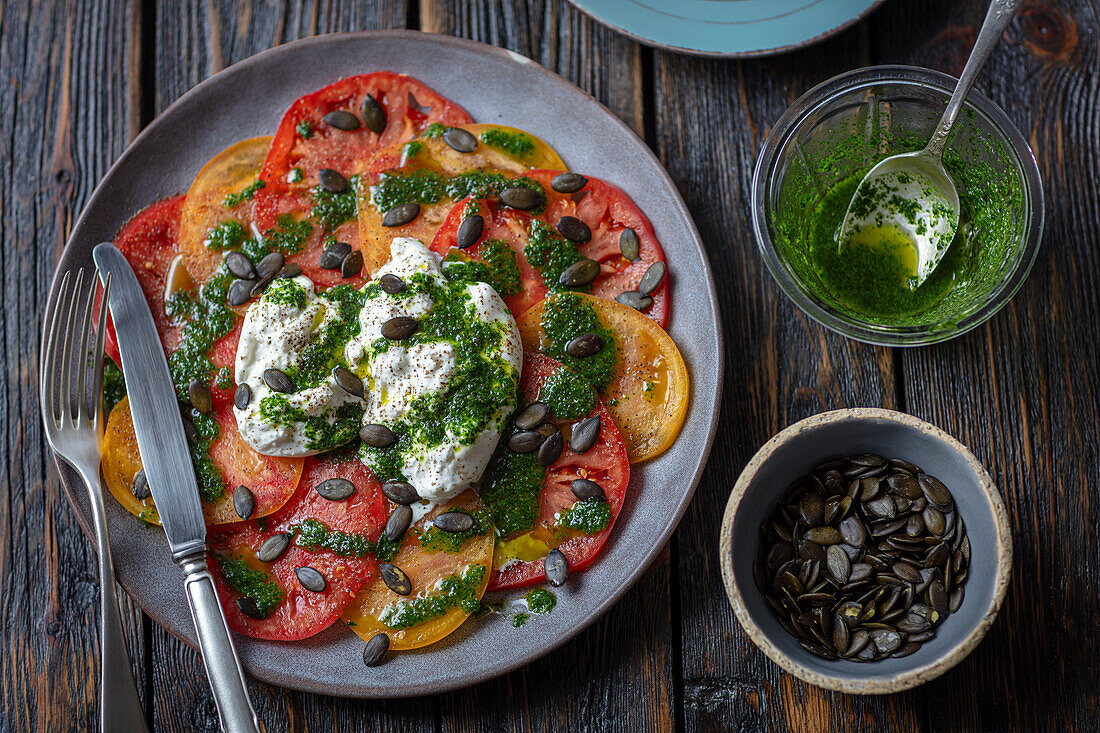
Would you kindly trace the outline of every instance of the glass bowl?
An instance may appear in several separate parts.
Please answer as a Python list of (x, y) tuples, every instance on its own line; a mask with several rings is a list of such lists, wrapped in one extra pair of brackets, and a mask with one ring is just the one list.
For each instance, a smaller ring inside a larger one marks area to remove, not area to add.
[(902, 346), (938, 343), (972, 330), (995, 314), (1020, 289), (1038, 253), (1043, 227), (1044, 201), (1039, 171), (1032, 151), (1007, 115), (984, 95), (972, 90), (952, 132), (943, 157), (963, 200), (962, 224), (948, 255), (953, 265), (936, 280), (944, 294), (919, 312), (887, 317), (870, 315), (845, 301), (826, 285), (811, 248), (810, 226), (818, 206), (835, 186), (862, 173), (887, 156), (923, 148), (933, 132), (956, 80), (939, 72), (908, 66), (880, 66), (853, 71), (823, 82), (796, 100), (777, 122), (763, 145), (752, 180), (752, 219), (758, 246), (768, 268), (784, 292), (810, 317), (840, 334), (872, 344)]

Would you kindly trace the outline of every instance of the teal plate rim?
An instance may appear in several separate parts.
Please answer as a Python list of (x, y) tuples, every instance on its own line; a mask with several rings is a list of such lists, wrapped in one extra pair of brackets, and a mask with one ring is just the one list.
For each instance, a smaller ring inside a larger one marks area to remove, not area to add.
[(572, 4), (600, 23), (641, 43), (666, 50), (700, 56), (731, 58), (751, 58), (785, 53), (814, 44), (843, 31), (864, 18), (885, 0), (677, 0), (671, 9), (667, 0), (569, 0)]

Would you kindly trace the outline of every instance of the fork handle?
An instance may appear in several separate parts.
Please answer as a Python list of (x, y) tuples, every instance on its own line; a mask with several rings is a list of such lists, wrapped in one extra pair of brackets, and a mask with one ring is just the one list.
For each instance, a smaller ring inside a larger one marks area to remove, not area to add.
[(83, 475), (92, 502), (94, 531), (99, 569), (101, 670), (100, 681), (100, 729), (102, 733), (146, 733), (147, 728), (143, 707), (136, 688), (120, 616), (104, 505), (98, 475)]
[(223, 729), (227, 733), (258, 733), (258, 720), (247, 693), (244, 677), (208, 567), (206, 556), (204, 552), (186, 556), (177, 560), (185, 573), (185, 589), (196, 630), (203, 660)]

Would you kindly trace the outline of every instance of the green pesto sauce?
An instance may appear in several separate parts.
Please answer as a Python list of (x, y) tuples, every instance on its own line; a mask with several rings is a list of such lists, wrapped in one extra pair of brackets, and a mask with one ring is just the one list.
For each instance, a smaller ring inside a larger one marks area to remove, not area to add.
[(361, 405), (353, 403), (345, 403), (336, 408), (330, 419), (326, 416), (309, 416), (304, 411), (290, 403), (284, 395), (274, 394), (263, 397), (260, 403), (258, 412), (260, 419), (275, 426), (302, 426), (308, 448), (313, 451), (323, 451), (338, 447), (355, 439), (358, 435), (360, 423), (364, 409)]
[(455, 201), (474, 196), (481, 198), (498, 195), (505, 187), (524, 186), (543, 193), (541, 186), (527, 177), (514, 179), (499, 173), (476, 170), (466, 171), (450, 177), (428, 169), (418, 169), (409, 171), (392, 171), (384, 173), (371, 190), (371, 200), (379, 211), (386, 212), (399, 205), (412, 202), (422, 205), (434, 204), (447, 199)]
[[(336, 305), (337, 317), (331, 318), (298, 355), (293, 365), (285, 371), (298, 390), (315, 387), (326, 381), (333, 368), (339, 364), (351, 368), (344, 360), (344, 346), (360, 333), (359, 313), (365, 300), (363, 294), (350, 285), (343, 284), (318, 292), (317, 297)], [(307, 293), (299, 288), (302, 294), (303, 308)], [(269, 299), (268, 292), (262, 298)]]
[(412, 401), (405, 418), (391, 427), (397, 439), (395, 445), (383, 450), (364, 445), (361, 456), (381, 481), (403, 478), (400, 470), (405, 458), (416, 460), (425, 448), (438, 446), (451, 437), (463, 445), (471, 445), (490, 422), (502, 419), (496, 414), (503, 405), (515, 402), (519, 376), (517, 371), (499, 355), (499, 347), (507, 337), (503, 324), (481, 322), (465, 293), (465, 283), (439, 279), (422, 274), (410, 278), (405, 291), (396, 295), (384, 294), (375, 282), (364, 290), (365, 298), (386, 297), (405, 298), (424, 293), (432, 300), (432, 308), (420, 321), (418, 331), (406, 338), (396, 342), (381, 338), (371, 345), (371, 357), (376, 358), (394, 344), (409, 346), (422, 343), (449, 342), (455, 347), (456, 373), (442, 390), (423, 395)]
[(552, 373), (545, 381), (539, 390), (539, 401), (546, 403), (557, 417), (564, 420), (576, 420), (585, 416), (596, 404), (596, 395), (588, 381), (567, 367)]
[(485, 473), (480, 498), (490, 513), (500, 537), (510, 537), (533, 527), (539, 515), (539, 495), (544, 485), (544, 469), (538, 462), (535, 454), (519, 454), (508, 450), (503, 439), (498, 446)]
[(103, 403), (105, 414), (109, 415), (113, 408), (127, 395), (125, 381), (121, 369), (110, 359), (105, 358), (103, 365)]
[(302, 286), (293, 279), (285, 278), (280, 278), (272, 281), (263, 295), (263, 301), (304, 309), (308, 302), (309, 295)]
[(504, 240), (490, 239), (480, 245), (480, 260), (466, 260), (452, 250), (444, 258), (444, 274), (448, 279), (487, 283), (492, 286), (503, 298), (518, 294), (521, 289), (521, 275), (514, 251)]
[[(908, 134), (879, 129), (871, 147), (882, 152), (870, 159), (865, 153), (869, 145), (864, 129), (853, 135), (834, 133), (819, 141), (820, 151), (808, 150), (793, 163), (783, 181), (775, 223), (776, 247), (802, 283), (827, 305), (870, 322), (890, 326), (932, 326), (946, 330), (975, 309), (1001, 283), (1026, 216), (1023, 195), (1008, 154), (977, 125), (969, 122), (957, 125), (942, 159), (959, 192), (961, 209), (958, 231), (939, 265), (922, 285), (912, 288), (910, 278), (914, 253), (897, 242), (870, 242), (869, 246), (854, 246), (839, 252), (835, 235), (861, 178), (885, 156), (922, 148), (927, 140)], [(854, 170), (849, 160), (866, 160), (866, 164)]]
[(313, 204), (311, 212), (312, 219), (318, 223), (324, 231), (331, 232), (343, 224), (356, 218), (356, 192), (360, 176), (354, 175), (349, 180), (349, 184), (346, 190), (340, 193), (332, 193), (317, 185), (311, 189), (310, 194)]
[(411, 158), (416, 156), (423, 150), (424, 146), (422, 142), (418, 140), (409, 141), (404, 147), (402, 153), (404, 158)]
[(469, 540), (475, 537), (481, 537), (493, 530), (492, 518), (488, 511), (481, 509), (469, 513), (475, 518), (475, 525), (470, 531), (450, 533), (433, 526), (423, 533), (418, 535), (421, 547), (427, 550), (454, 553), (458, 553)]
[(204, 246), (209, 249), (219, 251), (237, 249), (246, 238), (246, 230), (241, 222), (234, 220), (227, 220), (219, 223), (210, 230), (204, 240)]
[(606, 501), (595, 500), (577, 501), (568, 509), (559, 515), (557, 523), (557, 529), (566, 533), (574, 530), (590, 535), (594, 535), (606, 529), (610, 522), (611, 516), (610, 506)]
[(239, 205), (245, 201), (251, 201), (257, 191), (264, 188), (266, 184), (263, 180), (258, 179), (237, 193), (227, 195), (223, 203), (224, 208), (233, 208)]
[(283, 600), (284, 593), (271, 574), (250, 567), (239, 557), (215, 552), (215, 559), (223, 579), (230, 588), (244, 596), (254, 599), (262, 617), (268, 617)]
[[(561, 274), (571, 265), (583, 259), (583, 255), (574, 243), (564, 238), (540, 220), (532, 219), (528, 241), (524, 248), (524, 255), (527, 260), (540, 274), (547, 288), (553, 292), (569, 290), (560, 284)], [(584, 286), (573, 290), (589, 291), (591, 286)]]
[(375, 553), (377, 546), (376, 542), (370, 540), (364, 535), (330, 529), (324, 522), (314, 518), (310, 518), (290, 526), (290, 531), (294, 533), (296, 544), (312, 552), (324, 549), (344, 558), (361, 558)]
[(290, 214), (282, 214), (277, 217), (276, 222), (277, 226), (268, 230), (264, 233), (263, 240), (258, 246), (264, 248), (261, 255), (260, 249), (252, 251), (243, 250), (251, 259), (272, 251), (279, 251), (285, 254), (296, 254), (302, 250), (312, 230), (312, 225), (306, 220), (295, 220)]
[(441, 123), (436, 122), (428, 125), (428, 126), (420, 136), (427, 139), (440, 139), (442, 136), (449, 128)]
[[(593, 306), (583, 298), (564, 292), (546, 301), (540, 324), (548, 341), (545, 353), (569, 367), (582, 377), (597, 391), (602, 391), (611, 383), (616, 371), (618, 355), (618, 345), (613, 332), (602, 324)], [(572, 357), (565, 352), (566, 345), (574, 338), (587, 333), (596, 333), (604, 340), (604, 348), (595, 355), (581, 359)]]
[(530, 618), (530, 613), (521, 612), (515, 614), (512, 618), (512, 624), (514, 628), (519, 628), (523, 627)]
[(313, 135), (313, 125), (308, 121), (301, 121), (296, 125), (295, 129), (299, 136), (308, 141)]
[(544, 588), (535, 588), (527, 593), (525, 597), (528, 607), (533, 614), (544, 615), (551, 613), (555, 607), (557, 602), (556, 595), (552, 592)]
[(529, 156), (535, 151), (535, 141), (527, 134), (520, 132), (511, 132), (498, 128), (488, 128), (481, 133), (480, 138), (481, 142), (502, 151), (515, 158), (521, 158)]
[(303, 170), (299, 167), (294, 167), (288, 174), (287, 179), (289, 183), (298, 183), (304, 178), (304, 174)]
[(448, 575), (440, 581), (438, 591), (427, 596), (400, 601), (386, 609), (379, 620), (388, 628), (396, 630), (408, 628), (443, 615), (452, 608), (458, 607), (467, 613), (472, 613), (478, 610), (480, 604), (477, 592), (487, 572), (487, 567), (482, 564), (475, 564), (468, 567), (462, 575), (454, 574)]

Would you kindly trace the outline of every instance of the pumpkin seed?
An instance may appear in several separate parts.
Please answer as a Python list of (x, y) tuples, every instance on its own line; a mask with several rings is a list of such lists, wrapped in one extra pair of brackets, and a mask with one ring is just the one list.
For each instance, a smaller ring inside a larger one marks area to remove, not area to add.
[(344, 391), (349, 395), (361, 398), (364, 396), (364, 386), (362, 380), (354, 373), (342, 365), (338, 365), (333, 368), (332, 373), (333, 380)]
[(626, 260), (633, 261), (639, 258), (640, 252), (640, 240), (635, 230), (631, 228), (627, 227), (620, 233), (619, 243), (621, 254)]
[(562, 551), (557, 548), (553, 548), (548, 554), (544, 561), (544, 570), (547, 581), (552, 587), (561, 587), (566, 581), (569, 574), (569, 564), (568, 560)]
[(381, 424), (366, 424), (360, 428), (360, 436), (364, 443), (372, 447), (383, 449), (388, 448), (396, 442), (396, 437), (392, 430), (386, 426)]
[(539, 448), (545, 438), (536, 431), (532, 430), (515, 432), (507, 439), (507, 447), (512, 451), (516, 453), (529, 453), (533, 452)]
[(560, 432), (557, 432), (546, 438), (539, 447), (537, 457), (539, 464), (544, 467), (550, 466), (558, 460), (564, 448), (564, 441)]
[(395, 207), (386, 212), (383, 217), (381, 222), (383, 227), (391, 228), (405, 225), (416, 219), (420, 212), (420, 205), (415, 202), (406, 202)]
[(290, 378), (281, 370), (274, 368), (267, 368), (262, 374), (262, 378), (265, 384), (272, 390), (278, 393), (287, 394), (295, 392), (294, 386)]
[(563, 270), (559, 278), (559, 284), (564, 287), (574, 288), (586, 285), (594, 281), (600, 275), (600, 267), (598, 263), (590, 259), (582, 259), (572, 264)]
[(364, 647), (363, 660), (366, 667), (375, 667), (380, 665), (384, 660), (389, 649), (390, 641), (387, 634), (380, 632), (372, 637)]
[(131, 485), (131, 489), (132, 493), (137, 500), (143, 501), (151, 496), (151, 492), (144, 469), (142, 468), (136, 473)]
[(600, 415), (595, 415), (574, 423), (571, 430), (570, 447), (574, 453), (583, 454), (590, 450), (599, 438), (602, 426)]
[(392, 480), (385, 482), (382, 486), (383, 494), (391, 501), (398, 505), (410, 505), (420, 500), (420, 497), (416, 489), (410, 484), (406, 482), (397, 480)]
[(558, 232), (568, 240), (581, 244), (589, 242), (592, 236), (591, 230), (585, 222), (578, 218), (566, 215), (561, 217), (555, 225)]
[(531, 210), (536, 208), (542, 203), (542, 198), (539, 192), (525, 186), (515, 186), (501, 190), (500, 197), (501, 201), (507, 206), (513, 209), (522, 210)]
[(406, 316), (396, 316), (384, 322), (381, 327), (381, 335), (385, 338), (391, 340), (399, 340), (408, 337), (417, 331), (419, 327), (419, 321), (414, 318)]
[(255, 284), (253, 280), (236, 279), (232, 282), (227, 293), (227, 301), (229, 305), (235, 307), (243, 305), (249, 301), (251, 297), (251, 292)]
[(322, 118), (325, 123), (334, 128), (344, 131), (352, 131), (357, 130), (360, 126), (360, 120), (352, 113), (345, 110), (335, 110), (328, 113)]
[(260, 281), (269, 281), (274, 278), (285, 264), (285, 257), (282, 253), (276, 252), (271, 252), (263, 257), (256, 266), (257, 276)]
[(456, 244), (460, 249), (465, 249), (476, 244), (483, 234), (484, 226), (484, 219), (481, 215), (475, 214), (471, 214), (463, 219), (458, 229), (456, 236)]
[(649, 266), (639, 282), (637, 290), (642, 295), (648, 296), (656, 290), (664, 279), (667, 269), (665, 263), (661, 261), (657, 261)]
[(385, 128), (387, 123), (387, 116), (384, 108), (373, 95), (367, 94), (362, 105), (361, 112), (364, 126), (369, 130), (377, 134), (381, 134)]
[(309, 566), (304, 566), (295, 569), (294, 571), (300, 585), (307, 590), (317, 593), (325, 592), (327, 586), (327, 582), (323, 574), (319, 571)]
[(336, 270), (341, 269), (342, 263), (352, 250), (351, 246), (346, 242), (333, 241), (325, 248), (319, 258), (319, 267), (328, 270)]
[(531, 430), (537, 427), (545, 421), (549, 415), (550, 409), (545, 403), (537, 402), (533, 402), (521, 410), (514, 419), (513, 423), (517, 429), (524, 430)]
[(474, 529), (476, 522), (473, 516), (466, 512), (457, 510), (442, 512), (434, 518), (433, 524), (441, 530), (446, 532), (453, 533), (468, 532)]
[(572, 339), (566, 344), (565, 351), (571, 357), (579, 359), (588, 358), (601, 352), (604, 347), (604, 340), (600, 335), (593, 333), (588, 333), (576, 337)]
[[(602, 487), (597, 483), (588, 479), (579, 478), (573, 480), (570, 485), (572, 493), (580, 500), (596, 500), (606, 502), (607, 500), (606, 494)], [(793, 555), (793, 550), (789, 545), (785, 545), (789, 552)]]
[(555, 191), (561, 193), (575, 193), (587, 185), (588, 179), (582, 175), (572, 172), (565, 172), (557, 175), (551, 181), (551, 188)]
[(240, 279), (251, 280), (257, 278), (257, 271), (250, 259), (239, 251), (229, 251), (225, 257), (225, 263), (227, 268), (231, 274)]
[(349, 184), (348, 179), (336, 170), (329, 168), (323, 168), (318, 171), (318, 182), (323, 189), (331, 193), (342, 193), (347, 190)]
[(403, 536), (410, 526), (412, 518), (412, 511), (410, 507), (402, 504), (395, 507), (391, 512), (387, 520), (384, 531), (384, 535), (389, 542), (396, 542)]
[(250, 518), (254, 512), (256, 507), (256, 502), (254, 494), (247, 486), (239, 485), (234, 491), (232, 499), (235, 512), (242, 520), (246, 520)]
[(382, 579), (388, 588), (395, 593), (402, 596), (407, 596), (411, 594), (412, 590), (412, 584), (410, 579), (406, 573), (399, 568), (389, 563), (381, 563), (379, 566), (379, 572)]
[(324, 498), (330, 501), (344, 501), (348, 499), (355, 493), (356, 489), (355, 484), (351, 481), (347, 479), (339, 477), (333, 477), (322, 482), (315, 487), (315, 491)]
[(640, 311), (646, 310), (651, 307), (653, 302), (650, 296), (643, 295), (636, 291), (626, 291), (616, 296), (615, 299), (619, 303)]
[(255, 598), (248, 596), (242, 596), (237, 599), (236, 604), (241, 613), (247, 617), (258, 620), (262, 620), (266, 618), (259, 607), (258, 603)]
[(364, 262), (363, 254), (360, 250), (355, 250), (345, 257), (342, 262), (340, 268), (342, 279), (349, 279), (355, 277), (361, 272)]
[(278, 277), (281, 278), (288, 279), (297, 277), (303, 274), (303, 271), (300, 265), (296, 263), (287, 263), (279, 270)]
[(284, 532), (280, 532), (273, 535), (263, 542), (260, 547), (256, 552), (256, 558), (261, 562), (268, 563), (272, 563), (279, 559), (286, 551), (290, 545), (291, 537), (290, 533)]
[(406, 284), (404, 280), (393, 274), (388, 273), (381, 276), (378, 281), (380, 286), (383, 291), (389, 294), (398, 294), (402, 292), (406, 289)]
[(188, 394), (189, 400), (193, 408), (202, 414), (209, 414), (212, 410), (212, 393), (207, 383), (199, 379), (192, 379), (188, 384)]
[(472, 153), (478, 147), (478, 140), (472, 133), (460, 128), (448, 128), (442, 135), (443, 142), (456, 151), (462, 153)]

